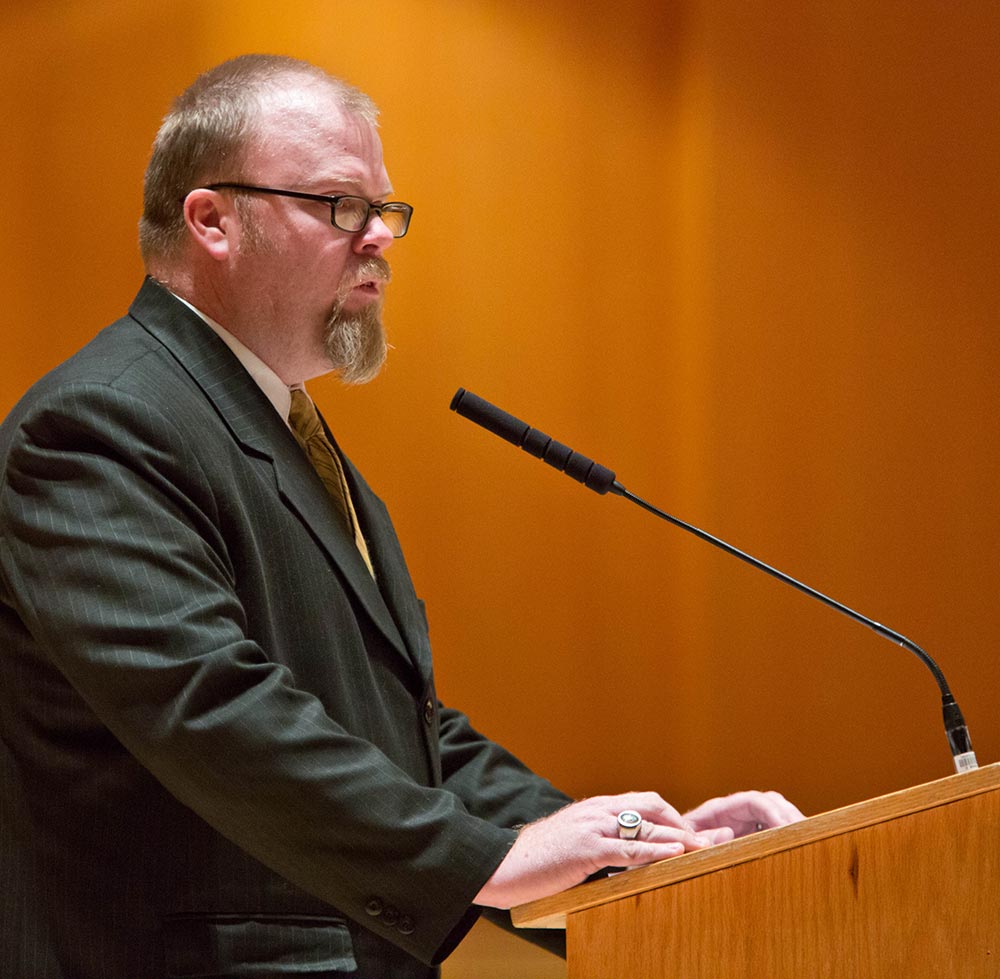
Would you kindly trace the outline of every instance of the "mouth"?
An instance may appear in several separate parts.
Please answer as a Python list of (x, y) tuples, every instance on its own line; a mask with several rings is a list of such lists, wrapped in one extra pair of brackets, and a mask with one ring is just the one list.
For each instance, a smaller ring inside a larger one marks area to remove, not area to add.
[(379, 256), (365, 258), (352, 270), (354, 281), (341, 294), (344, 298), (351, 297), (356, 297), (361, 300), (376, 300), (382, 297), (386, 283), (391, 279), (391, 269), (385, 259)]

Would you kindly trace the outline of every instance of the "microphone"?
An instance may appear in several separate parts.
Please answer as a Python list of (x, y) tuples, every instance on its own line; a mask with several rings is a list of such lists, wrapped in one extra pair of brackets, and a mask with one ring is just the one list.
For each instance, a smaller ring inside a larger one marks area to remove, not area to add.
[(911, 640), (714, 536), (663, 511), (628, 491), (617, 479), (614, 472), (576, 452), (471, 392), (460, 387), (451, 401), (451, 409), (575, 479), (601, 495), (609, 493), (623, 497), (643, 509), (811, 597), (913, 653), (926, 665), (933, 675), (941, 694), (945, 730), (956, 771), (963, 772), (979, 768), (964, 718), (940, 668), (925, 651)]
[(601, 495), (605, 495), (610, 491), (620, 495), (625, 489), (618, 483), (614, 472), (578, 453), (528, 425), (482, 398), (460, 387), (451, 401), (450, 409), (454, 411), (570, 476)]

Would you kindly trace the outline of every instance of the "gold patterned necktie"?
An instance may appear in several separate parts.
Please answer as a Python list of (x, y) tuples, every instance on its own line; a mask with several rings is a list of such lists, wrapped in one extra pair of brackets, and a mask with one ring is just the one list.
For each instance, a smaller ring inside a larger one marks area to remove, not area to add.
[(349, 531), (353, 534), (356, 545), (369, 571), (375, 577), (366, 542), (362, 534), (338, 453), (327, 437), (313, 402), (302, 389), (291, 390), (291, 407), (288, 420), (297, 439), (326, 487)]

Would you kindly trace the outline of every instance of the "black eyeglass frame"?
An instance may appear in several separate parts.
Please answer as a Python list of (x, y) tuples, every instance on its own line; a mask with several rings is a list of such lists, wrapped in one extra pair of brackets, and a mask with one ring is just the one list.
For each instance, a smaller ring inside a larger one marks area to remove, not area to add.
[[(268, 194), (318, 202), (330, 206), (331, 224), (339, 230), (351, 234), (359, 234), (367, 228), (373, 212), (381, 217), (386, 213), (403, 215), (405, 219), (402, 231), (398, 233), (393, 232), (394, 238), (403, 238), (408, 231), (413, 212), (413, 206), (402, 202), (388, 202), (380, 204), (374, 204), (356, 195), (336, 195), (332, 196), (231, 182), (221, 182), (208, 185), (204, 189), (213, 190), (227, 189)], [(336, 222), (336, 205), (343, 200), (353, 200), (362, 202), (367, 209), (364, 221), (359, 229), (344, 228)]]

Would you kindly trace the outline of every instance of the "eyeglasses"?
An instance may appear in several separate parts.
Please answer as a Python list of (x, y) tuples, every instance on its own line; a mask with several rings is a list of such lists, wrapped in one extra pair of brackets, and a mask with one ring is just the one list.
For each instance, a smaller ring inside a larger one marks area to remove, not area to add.
[(407, 232), (413, 212), (413, 206), (400, 202), (388, 202), (381, 204), (374, 204), (361, 197), (349, 195), (329, 196), (228, 182), (209, 184), (206, 189), (213, 190), (226, 189), (275, 195), (329, 204), (331, 211), (331, 224), (340, 230), (349, 233), (359, 233), (365, 229), (373, 213), (377, 214), (395, 238), (402, 238)]

